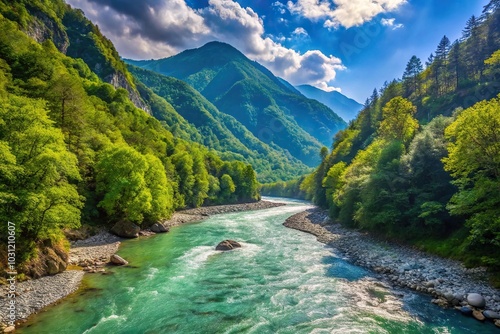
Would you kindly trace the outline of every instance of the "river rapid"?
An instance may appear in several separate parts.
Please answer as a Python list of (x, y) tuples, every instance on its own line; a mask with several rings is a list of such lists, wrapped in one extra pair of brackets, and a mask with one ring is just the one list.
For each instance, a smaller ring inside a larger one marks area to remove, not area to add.
[[(291, 333), (499, 333), (496, 328), (462, 316), (456, 311), (442, 309), (430, 303), (430, 297), (407, 291), (396, 292), (375, 279), (373, 273), (353, 265), (336, 255), (334, 249), (318, 242), (314, 236), (284, 227), (283, 223), (288, 217), (311, 207), (307, 202), (279, 199), (288, 205), (264, 210), (215, 215), (200, 223), (192, 223), (170, 229), (170, 233), (123, 242), (118, 254), (129, 261), (129, 266), (109, 268), (107, 275), (86, 275), (79, 291), (41, 313), (30, 318), (16, 333), (106, 334), (113, 333), (185, 333), (189, 334), (228, 333)], [(215, 252), (215, 246), (224, 239), (232, 239), (240, 242), (243, 248), (228, 252)]]

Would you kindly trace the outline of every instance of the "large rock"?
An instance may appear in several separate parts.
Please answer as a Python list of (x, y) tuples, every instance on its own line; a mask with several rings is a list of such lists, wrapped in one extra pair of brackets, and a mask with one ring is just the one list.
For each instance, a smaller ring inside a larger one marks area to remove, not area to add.
[(128, 263), (127, 261), (118, 255), (114, 254), (113, 254), (110, 259), (113, 264), (120, 265), (127, 265)]
[(237, 248), (241, 248), (241, 244), (233, 240), (225, 240), (221, 242), (216, 246), (216, 250), (223, 251), (228, 251)]
[(483, 308), (486, 306), (486, 302), (485, 298), (481, 295), (477, 293), (471, 293), (467, 295), (467, 303), (472, 306), (475, 307), (479, 308)]
[(473, 312), (472, 308), (471, 308), (467, 306), (464, 306), (460, 308), (460, 312), (464, 315), (469, 316), (471, 316)]
[(150, 229), (151, 229), (152, 232), (159, 233), (165, 233), (169, 232), (169, 229), (164, 226), (164, 225), (160, 223), (156, 223), (152, 225)]
[(496, 319), (500, 319), (500, 313), (495, 312), (490, 310), (487, 310), (483, 312), (483, 315), (488, 319), (494, 320)]
[(484, 321), (485, 320), (485, 316), (479, 311), (478, 310), (474, 310), (472, 314), (474, 318), (480, 321)]
[(135, 238), (139, 236), (140, 228), (136, 225), (131, 222), (127, 221), (120, 221), (115, 224), (111, 230), (111, 232), (118, 236), (126, 238)]

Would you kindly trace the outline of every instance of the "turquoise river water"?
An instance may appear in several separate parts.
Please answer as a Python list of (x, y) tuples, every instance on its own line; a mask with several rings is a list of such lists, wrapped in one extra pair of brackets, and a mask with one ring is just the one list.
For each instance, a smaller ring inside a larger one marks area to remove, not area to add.
[[(316, 237), (281, 226), (286, 218), (309, 207), (307, 203), (289, 200), (284, 200), (289, 205), (266, 210), (217, 215), (201, 223), (194, 223), (174, 228), (167, 234), (127, 241), (122, 244), (118, 253), (130, 262), (130, 266), (109, 268), (110, 275), (86, 275), (81, 290), (60, 303), (31, 318), (17, 333), (97, 334), (142, 333), (203, 333), (254, 333), (259, 334), (280, 333), (499, 333), (496, 328), (462, 316), (455, 311), (441, 309), (431, 304), (429, 297), (406, 292), (402, 295), (393, 295), (373, 278), (371, 273), (336, 256), (334, 250), (316, 241)], [(223, 239), (233, 239), (242, 242), (243, 248), (230, 252), (215, 252), (214, 247)]]

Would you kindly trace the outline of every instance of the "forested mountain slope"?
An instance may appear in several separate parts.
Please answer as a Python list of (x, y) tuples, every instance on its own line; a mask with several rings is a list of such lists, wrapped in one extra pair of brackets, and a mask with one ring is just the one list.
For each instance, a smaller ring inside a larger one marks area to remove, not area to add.
[[(225, 157), (244, 161), (251, 164), (256, 170), (260, 182), (270, 182), (280, 180), (287, 180), (301, 175), (308, 172), (309, 168), (297, 159), (293, 157), (286, 151), (273, 143), (267, 144), (257, 138), (232, 116), (222, 113), (210, 102), (196, 90), (183, 81), (134, 66), (129, 64), (130, 70), (135, 77), (161, 97), (168, 101), (182, 117), (190, 123), (201, 134), (199, 142), (222, 153)], [(157, 119), (164, 120), (161, 115), (155, 115)], [(173, 120), (173, 124), (179, 124), (177, 120)]]
[(185, 81), (197, 90), (218, 108), (220, 112), (230, 115), (240, 122), (259, 139), (269, 144), (274, 144), (288, 151), (291, 155), (312, 166), (317, 164), (319, 151), (322, 145), (330, 146), (335, 133), (346, 126), (345, 122), (329, 108), (315, 100), (308, 99), (301, 94), (296, 93), (264, 67), (250, 60), (230, 45), (217, 42), (211, 42), (200, 48), (186, 51), (172, 57), (158, 60), (138, 61), (127, 60), (130, 64)]
[[(187, 125), (169, 104), (144, 87), (136, 84), (110, 42), (98, 33), (98, 29), (84, 18), (81, 11), (72, 9), (61, 0), (47, 1), (2, 1), (0, 5), (0, 218), (0, 260), (2, 270), (7, 268), (7, 221), (15, 224), (17, 271), (35, 277), (64, 270), (68, 244), (61, 230), (77, 227), (84, 223), (109, 227), (120, 220), (146, 226), (169, 216), (177, 209), (208, 204), (254, 201), (259, 198), (255, 173), (251, 166), (242, 162), (222, 160), (214, 151), (185, 139), (200, 136), (195, 128), (179, 130), (182, 138), (174, 136), (167, 126), (137, 107), (138, 101), (147, 110), (144, 100), (134, 100), (142, 91), (154, 110)], [(103, 80), (118, 78), (118, 89)]]
[(364, 106), (354, 100), (349, 98), (342, 94), (336, 91), (328, 92), (322, 90), (318, 88), (308, 85), (300, 85), (295, 88), (308, 98), (314, 99), (326, 105), (347, 122), (348, 122), (355, 118), (359, 112)]
[(395, 80), (374, 92), (357, 118), (343, 131), (338, 134), (331, 152), (325, 152), (323, 161), (313, 174), (287, 184), (279, 183), (264, 186), (263, 193), (276, 195), (303, 196), (330, 210), (331, 216), (342, 224), (372, 231), (381, 235), (407, 241), (443, 255), (456, 257), (467, 261), (469, 265), (485, 265), (500, 273), (500, 171), (500, 94), (499, 78), (500, 72), (500, 1), (493, 0), (485, 8), (480, 18), (473, 16), (467, 22), (461, 40), (451, 43), (445, 35), (424, 66), (415, 55), (409, 61), (402, 80)]

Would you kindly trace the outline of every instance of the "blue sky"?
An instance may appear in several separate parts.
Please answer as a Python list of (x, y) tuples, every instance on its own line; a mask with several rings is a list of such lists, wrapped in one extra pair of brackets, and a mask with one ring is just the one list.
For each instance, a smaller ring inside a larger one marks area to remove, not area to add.
[(212, 40), (219, 40), (233, 45), (252, 59), (260, 62), (276, 74), (295, 84), (311, 84), (326, 90), (336, 89), (362, 103), (371, 93), (374, 87), (380, 88), (384, 82), (401, 77), (407, 62), (413, 54), (421, 57), (423, 64), (443, 36), (447, 35), (452, 41), (460, 37), (466, 21), (472, 15), (480, 15), (483, 7), (490, 0), (273, 0), (269, 1), (257, 0), (67, 0), (71, 5), (83, 9), (86, 14), (115, 44), (122, 56), (137, 59), (147, 59), (168, 57), (186, 49), (198, 47)]

